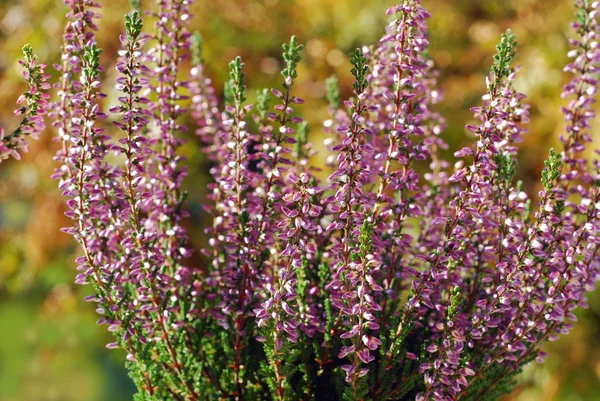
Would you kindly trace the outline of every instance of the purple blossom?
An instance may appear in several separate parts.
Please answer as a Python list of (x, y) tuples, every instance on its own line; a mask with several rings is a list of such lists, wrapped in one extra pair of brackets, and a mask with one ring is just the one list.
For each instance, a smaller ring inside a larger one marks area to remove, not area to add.
[[(87, 298), (115, 338), (106, 348), (123, 348), (139, 390), (150, 399), (248, 399), (270, 394), (273, 399), (319, 399), (321, 389), (346, 380), (341, 399), (391, 399), (399, 394), (419, 400), (479, 399), (481, 382), (494, 389), (528, 361), (544, 359), (541, 344), (568, 332), (576, 318), (573, 309), (587, 306), (585, 295), (600, 277), (597, 233), (600, 228), (600, 161), (589, 162), (581, 155), (589, 142), (599, 67), (597, 2), (577, 1), (577, 34), (566, 70), (575, 76), (564, 88), (566, 128), (561, 152), (551, 150), (541, 177), (543, 188), (535, 199), (515, 177), (517, 148), (529, 121), (529, 105), (516, 88), (515, 36), (508, 30), (499, 43), (481, 105), (471, 109), (475, 118), (465, 127), (476, 143), (453, 152), (458, 161), (453, 165), (441, 158), (445, 120), (435, 109), (441, 100), (435, 65), (428, 57), (427, 12), (418, 0), (406, 0), (387, 11), (395, 17), (377, 45), (358, 49), (351, 54), (354, 93), (343, 101), (334, 80), (327, 81), (330, 118), (326, 123), (329, 176), (324, 180), (310, 161), (315, 152), (309, 140), (308, 125), (297, 113), (305, 101), (294, 94), (302, 48), (294, 36), (283, 48), (282, 86), (259, 91), (256, 104), (248, 104), (242, 59), (231, 61), (225, 104), (221, 105), (201, 57), (200, 38), (187, 32), (191, 3), (187, 0), (156, 0), (157, 11), (147, 12), (155, 31), (143, 35), (140, 13), (127, 14), (116, 69), (117, 103), (110, 110), (113, 124), (104, 124), (101, 56), (95, 37), (98, 4), (85, 0), (66, 0), (69, 9), (56, 102), (47, 105), (47, 77), (30, 50), (26, 51), (25, 76), (31, 88), (20, 100), (25, 117), (16, 135), (2, 136), (2, 156), (26, 148), (21, 135), (36, 135), (44, 128), (42, 117), (49, 108), (62, 145), (55, 159), (61, 164), (52, 177), (59, 179), (73, 225), (62, 230), (76, 238), (84, 254), (77, 258), (77, 284), (92, 284), (96, 293)], [(187, 112), (193, 117), (197, 136), (211, 163), (207, 213), (213, 217), (204, 254), (210, 263), (206, 268), (188, 266), (191, 250), (185, 230), (184, 160), (180, 155)], [(179, 79), (191, 54), (189, 81)]]

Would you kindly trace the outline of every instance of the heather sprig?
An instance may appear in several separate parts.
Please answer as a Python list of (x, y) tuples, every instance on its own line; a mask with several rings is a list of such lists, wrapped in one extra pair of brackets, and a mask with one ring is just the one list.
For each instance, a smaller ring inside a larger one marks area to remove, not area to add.
[[(451, 204), (455, 207), (455, 217), (446, 225), (445, 250), (452, 259), (462, 264), (467, 261), (459, 252), (465, 252), (471, 244), (491, 243), (498, 234), (494, 228), (502, 224), (502, 220), (508, 217), (493, 211), (497, 208), (502, 208), (507, 197), (496, 197), (492, 188), (507, 178), (503, 175), (507, 170), (493, 161), (498, 160), (507, 165), (512, 164), (509, 150), (504, 150), (507, 143), (517, 140), (522, 131), (516, 128), (517, 136), (511, 135), (514, 121), (519, 121), (513, 114), (522, 112), (518, 102), (511, 103), (522, 96), (514, 92), (511, 83), (514, 76), (510, 65), (502, 64), (512, 59), (516, 43), (509, 32), (502, 36), (488, 82), (488, 94), (484, 96), (485, 106), (472, 109), (482, 121), (482, 125), (466, 127), (480, 137), (475, 150), (465, 149), (459, 152), (460, 157), (471, 153), (474, 159), (472, 167), (455, 174), (453, 180), (466, 180), (466, 186)], [(464, 350), (465, 342), (473, 342), (480, 339), (485, 326), (490, 324), (481, 313), (491, 314), (497, 311), (498, 302), (503, 303), (503, 294), (507, 287), (494, 288), (490, 291), (493, 296), (488, 304), (483, 299), (475, 304), (480, 309), (474, 313), (471, 325), (467, 327), (455, 326), (456, 321), (450, 320), (439, 325), (441, 334), (437, 345), (428, 346), (428, 351), (437, 354), (437, 364), (426, 363), (420, 366), (420, 372), (425, 374), (427, 387), (421, 398), (452, 396), (466, 383), (466, 378), (474, 372), (469, 365), (461, 366), (460, 357)], [(475, 260), (475, 280), (480, 280), (484, 283), (492, 281), (497, 285), (499, 277), (498, 273), (488, 272)], [(508, 275), (504, 279), (503, 283), (511, 284), (517, 274), (521, 274), (520, 265), (507, 270)], [(468, 307), (481, 289), (479, 282), (474, 282), (469, 292)], [(503, 275), (507, 263), (502, 261), (497, 267)], [(476, 220), (485, 224), (477, 231), (473, 230)], [(501, 249), (498, 253), (500, 261), (505, 250)], [(434, 266), (440, 265), (439, 256), (435, 259)], [(451, 266), (449, 273), (454, 274), (455, 267)]]
[[(369, 247), (365, 241), (371, 227), (363, 207), (367, 200), (363, 196), (363, 189), (369, 182), (373, 174), (363, 159), (363, 155), (372, 151), (368, 145), (360, 145), (370, 133), (363, 125), (366, 108), (362, 103), (368, 83), (366, 76), (368, 71), (367, 60), (362, 50), (356, 49), (351, 55), (350, 60), (353, 66), (351, 71), (355, 78), (354, 86), (356, 98), (345, 103), (352, 116), (352, 124), (347, 127), (340, 127), (339, 132), (346, 134), (341, 143), (332, 149), (340, 152), (338, 159), (338, 168), (329, 178), (337, 182), (338, 188), (328, 209), (338, 215), (338, 221), (329, 225), (328, 230), (343, 229), (340, 241), (335, 250), (338, 254), (337, 267), (334, 273), (333, 280), (329, 285), (333, 304), (340, 311), (335, 326), (341, 332), (340, 339), (351, 340), (351, 345), (342, 346), (338, 358), (348, 358), (353, 363), (341, 365), (346, 374), (346, 381), (351, 383), (353, 397), (360, 393), (358, 379), (366, 375), (368, 369), (361, 366), (375, 360), (370, 351), (376, 350), (380, 342), (367, 334), (368, 330), (374, 330), (379, 328), (373, 320), (372, 311), (381, 309), (369, 293), (382, 290), (375, 282), (367, 270), (371, 265), (376, 266), (379, 261), (370, 254), (362, 253)], [(356, 244), (354, 239), (360, 226), (363, 230), (359, 237), (363, 239), (363, 243)]]
[(369, 69), (366, 58), (364, 54), (361, 49), (357, 49), (350, 53), (350, 62), (353, 66), (351, 72), (355, 79), (353, 86), (356, 94), (359, 95), (363, 93), (368, 85), (367, 76)]
[(220, 326), (233, 328), (232, 348), (235, 355), (234, 359), (232, 391), (236, 391), (239, 397), (243, 397), (244, 389), (242, 385), (245, 379), (245, 366), (241, 361), (248, 343), (245, 315), (254, 300), (256, 254), (253, 250), (252, 235), (255, 231), (250, 218), (249, 208), (258, 201), (247, 195), (250, 185), (248, 148), (252, 139), (245, 118), (253, 105), (246, 105), (244, 62), (238, 57), (230, 63), (230, 75), (229, 84), (232, 104), (226, 106), (227, 119), (224, 123), (226, 131), (225, 143), (226, 149), (225, 163), (219, 173), (217, 195), (224, 201), (216, 207), (218, 225), (215, 230), (216, 237), (211, 245), (221, 252), (219, 258), (213, 262), (216, 269), (215, 276), (221, 288), (220, 301), (213, 313), (218, 317)]
[(129, 14), (125, 16), (125, 26), (127, 37), (130, 41), (136, 41), (140, 35), (143, 24), (142, 20), (139, 15), (138, 11), (133, 11), (130, 16)]
[(491, 92), (493, 93), (502, 82), (511, 72), (513, 60), (516, 54), (515, 50), (517, 45), (516, 37), (509, 28), (505, 33), (502, 34), (500, 43), (496, 47), (497, 52), (494, 56), (494, 63), (491, 69), (492, 77)]
[[(384, 161), (379, 167), (379, 181), (377, 185), (377, 202), (375, 206), (375, 214), (383, 230), (383, 221), (388, 218), (392, 223), (387, 234), (389, 246), (382, 249), (389, 264), (383, 283), (387, 289), (391, 286), (394, 275), (399, 271), (406, 271), (408, 280), (414, 280), (412, 286), (416, 288), (416, 282), (411, 269), (404, 268), (402, 250), (408, 246), (404, 232), (406, 218), (411, 215), (416, 216), (421, 213), (416, 201), (422, 194), (420, 188), (416, 185), (419, 175), (411, 168), (416, 161), (426, 159), (430, 153), (428, 147), (418, 141), (419, 137), (425, 134), (424, 128), (430, 113), (430, 93), (427, 87), (428, 77), (432, 70), (423, 56), (428, 45), (425, 20), (430, 16), (422, 7), (418, 1), (409, 2), (403, 7), (394, 7), (388, 10), (388, 14), (397, 13), (396, 19), (389, 26), (388, 33), (380, 42), (379, 57), (386, 61), (384, 67), (389, 68), (382, 83), (378, 83), (381, 102), (389, 102), (393, 115), (384, 114), (380, 117), (389, 120), (385, 136), (380, 146), (378, 159)], [(425, 288), (426, 278), (415, 290), (414, 297), (410, 298), (400, 324), (390, 332), (391, 342), (387, 355), (388, 360), (398, 357), (394, 348), (406, 329), (406, 325), (418, 301), (422, 309), (424, 305), (431, 308), (430, 289)], [(386, 195), (388, 188), (394, 191), (397, 195), (392, 197)], [(393, 169), (394, 162), (400, 164), (401, 168)], [(406, 196), (413, 191), (414, 195)], [(386, 307), (388, 301), (384, 300)]]
[(277, 237), (286, 242), (285, 247), (281, 253), (282, 260), (278, 273), (277, 281), (268, 287), (269, 296), (256, 311), (257, 323), (258, 327), (264, 327), (259, 341), (265, 342), (266, 353), (269, 359), (275, 378), (275, 386), (278, 398), (282, 401), (289, 389), (290, 371), (289, 362), (295, 360), (293, 356), (286, 354), (285, 350), (293, 347), (283, 342), (287, 340), (293, 343), (298, 343), (301, 329), (308, 333), (312, 330), (310, 321), (303, 322), (300, 313), (302, 299), (299, 299), (297, 292), (299, 271), (303, 268), (305, 262), (315, 257), (317, 253), (317, 246), (310, 237), (318, 229), (314, 218), (320, 215), (322, 208), (311, 203), (311, 198), (318, 190), (311, 185), (311, 178), (306, 173), (300, 176), (290, 173), (286, 180), (293, 185), (296, 192), (287, 193), (283, 200), (286, 205), (281, 207), (285, 218), (278, 225), (282, 232)]
[[(134, 12), (126, 17), (126, 35), (120, 38), (126, 50), (121, 51), (117, 69), (122, 74), (117, 80), (117, 88), (126, 96), (118, 98), (121, 105), (110, 110), (121, 114), (121, 119), (114, 124), (126, 133), (117, 146), (105, 133), (98, 121), (107, 117), (99, 110), (98, 100), (104, 96), (94, 90), (100, 86), (100, 50), (87, 29), (94, 28), (93, 19), (100, 15), (85, 10), (91, 4), (74, 2), (70, 6), (75, 10), (91, 17), (87, 25), (73, 24), (68, 25), (82, 31), (72, 39), (75, 46), (68, 45), (69, 49), (81, 49), (80, 63), (63, 75), (63, 87), (69, 90), (65, 98), (72, 99), (73, 106), (61, 108), (62, 112), (72, 112), (74, 116), (70, 125), (56, 125), (70, 129), (62, 138), (69, 139), (67, 159), (60, 152), (58, 159), (67, 162), (56, 174), (66, 195), (74, 198), (67, 203), (71, 210), (67, 215), (76, 219), (79, 225), (64, 231), (74, 234), (82, 246), (86, 257), (77, 259), (83, 273), (77, 277), (77, 284), (91, 283), (98, 294), (89, 299), (100, 304), (98, 312), (105, 315), (99, 322), (109, 325), (109, 330), (117, 334), (117, 341), (106, 346), (112, 348), (119, 345), (127, 350), (132, 376), (143, 394), (151, 399), (167, 399), (183, 392), (190, 399), (197, 399), (197, 392), (193, 389), (186, 372), (193, 364), (181, 362), (181, 355), (188, 351), (180, 331), (186, 327), (186, 314), (193, 306), (193, 299), (182, 295), (189, 294), (189, 290), (170, 286), (175, 280), (182, 282), (185, 272), (181, 269), (170, 277), (159, 269), (169, 257), (160, 246), (160, 234), (145, 216), (143, 205), (151, 199), (153, 194), (145, 190), (149, 183), (148, 155), (153, 155), (152, 140), (144, 136), (146, 125), (153, 115), (144, 108), (150, 101), (139, 94), (148, 84), (148, 79), (142, 76), (149, 71), (141, 62), (143, 41), (140, 37), (142, 23), (138, 13)], [(108, 164), (108, 150), (126, 154), (125, 169)], [(163, 362), (162, 368), (151, 363), (152, 354), (158, 356)], [(78, 80), (74, 75), (77, 71), (80, 75)]]
[[(296, 69), (298, 63), (301, 59), (300, 52), (304, 45), (298, 44), (295, 36), (290, 39), (289, 44), (283, 44), (283, 58), (285, 62), (285, 66), (281, 73), (284, 78), (284, 92), (274, 88), (270, 92), (281, 102), (273, 107), (274, 111), (266, 114), (270, 122), (260, 130), (260, 134), (256, 139), (264, 142), (255, 146), (256, 153), (253, 157), (261, 159), (257, 166), (262, 172), (257, 178), (257, 183), (255, 193), (258, 199), (262, 198), (261, 204), (257, 214), (259, 236), (257, 245), (269, 244), (269, 236), (264, 231), (269, 229), (281, 198), (281, 194), (276, 193), (276, 189), (281, 186), (281, 178), (285, 170), (281, 165), (289, 165), (294, 163), (287, 156), (293, 151), (286, 145), (295, 143), (293, 136), (296, 132), (293, 126), (302, 122), (302, 118), (294, 115), (294, 105), (303, 104), (304, 100), (292, 95), (292, 89), (297, 76)], [(264, 183), (263, 187), (258, 186), (260, 182)]]
[(24, 115), (17, 129), (6, 136), (4, 127), (0, 127), (0, 163), (4, 160), (11, 156), (18, 160), (21, 157), (19, 152), (27, 152), (28, 148), (28, 144), (25, 138), (29, 136), (37, 140), (39, 134), (45, 129), (44, 115), (47, 113), (49, 95), (46, 90), (50, 89), (50, 84), (46, 82), (51, 76), (45, 73), (46, 64), (37, 64), (37, 56), (30, 45), (25, 45), (23, 48), (24, 60), (18, 63), (25, 68), (23, 75), (29, 86), (29, 90), (21, 95), (17, 101), (21, 106), (13, 112), (16, 115)]
[(561, 168), (563, 163), (562, 162), (560, 156), (556, 153), (554, 149), (550, 149), (549, 156), (544, 162), (545, 168), (541, 174), (542, 184), (547, 192), (551, 190), (555, 187), (556, 180), (560, 177)]
[(284, 86), (287, 88), (291, 88), (295, 79), (297, 78), (297, 66), (301, 59), (300, 53), (304, 47), (302, 44), (297, 43), (296, 36), (292, 36), (290, 42), (283, 45), (283, 58), (286, 66), (281, 73), (284, 79)]
[(65, 180), (73, 174), (71, 164), (67, 159), (71, 153), (72, 139), (70, 133), (73, 121), (70, 117), (74, 112), (74, 106), (73, 97), (83, 90), (78, 78), (81, 71), (84, 48), (87, 44), (95, 42), (95, 33), (98, 29), (95, 20), (102, 16), (93, 10), (101, 7), (96, 2), (88, 0), (65, 0), (64, 3), (71, 9), (67, 14), (68, 21), (63, 34), (63, 41), (61, 59), (61, 64), (54, 67), (61, 73), (60, 81), (54, 85), (59, 89), (55, 101), (51, 105), (49, 115), (54, 121), (52, 126), (57, 129), (58, 137), (61, 143), (61, 148), (57, 153), (54, 159), (62, 165), (55, 173), (53, 177)]
[(242, 104), (246, 101), (245, 92), (246, 87), (244, 83), (245, 75), (243, 71), (244, 64), (242, 61), (241, 57), (237, 56), (229, 65), (230, 73), (230, 85), (234, 107), (236, 108), (240, 108)]

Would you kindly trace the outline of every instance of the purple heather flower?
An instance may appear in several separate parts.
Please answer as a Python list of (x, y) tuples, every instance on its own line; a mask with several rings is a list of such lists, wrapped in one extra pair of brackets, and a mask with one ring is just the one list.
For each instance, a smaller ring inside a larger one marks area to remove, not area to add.
[(154, 66), (146, 71), (151, 81), (146, 92), (158, 92), (158, 100), (147, 104), (152, 114), (157, 133), (151, 140), (156, 145), (156, 155), (148, 159), (145, 167), (148, 175), (146, 189), (150, 196), (142, 205), (142, 210), (148, 213), (144, 228), (157, 232), (157, 239), (165, 259), (165, 264), (178, 275), (186, 276), (189, 271), (181, 266), (182, 260), (191, 253), (187, 243), (187, 237), (182, 226), (182, 221), (188, 215), (183, 208), (184, 194), (180, 186), (187, 173), (182, 165), (182, 157), (177, 154), (177, 150), (184, 142), (178, 133), (187, 131), (187, 127), (181, 124), (176, 120), (187, 111), (179, 103), (189, 98), (179, 90), (188, 86), (188, 82), (180, 81), (177, 76), (182, 58), (182, 52), (188, 49), (190, 35), (186, 28), (190, 15), (190, 0), (158, 0), (157, 5), (160, 11), (154, 15), (156, 35), (150, 39), (156, 40), (156, 45), (147, 51), (147, 64)]
[[(65, 0), (70, 9), (65, 34), (57, 102), (49, 106), (62, 146), (55, 159), (61, 163), (54, 176), (67, 199), (68, 215), (75, 224), (62, 230), (74, 236), (81, 246), (76, 283), (93, 283), (96, 294), (85, 300), (96, 303), (99, 322), (117, 337), (106, 348), (125, 348), (138, 387), (154, 399), (244, 399), (270, 389), (273, 399), (286, 400), (291, 392), (307, 398), (324, 382), (312, 387), (315, 371), (320, 381), (346, 378), (345, 399), (385, 399), (410, 392), (417, 400), (459, 400), (477, 390), (495, 366), (492, 387), (530, 360), (544, 358), (539, 346), (569, 331), (576, 307), (586, 307), (585, 295), (600, 277), (597, 233), (600, 228), (600, 160), (591, 164), (581, 155), (589, 142), (599, 67), (597, 2), (578, 1), (577, 38), (566, 69), (575, 76), (563, 91), (571, 100), (563, 110), (567, 126), (561, 152), (551, 151), (544, 170), (538, 204), (514, 178), (517, 150), (530, 116), (525, 97), (515, 89), (515, 35), (505, 33), (498, 47), (481, 106), (473, 107), (474, 121), (465, 127), (476, 139), (473, 146), (455, 150), (456, 164), (441, 159), (445, 119), (434, 110), (442, 95), (437, 88), (437, 71), (428, 54), (427, 13), (419, 0), (406, 0), (387, 11), (394, 17), (380, 43), (351, 53), (354, 94), (343, 101), (334, 78), (327, 81), (330, 118), (326, 123), (329, 177), (322, 181), (309, 159), (316, 153), (308, 139), (308, 126), (295, 112), (304, 101), (293, 94), (302, 47), (294, 38), (284, 46), (281, 88), (259, 91), (255, 105), (247, 104), (242, 58), (232, 61), (223, 108), (202, 61), (201, 37), (189, 34), (190, 0), (157, 0), (158, 11), (147, 13), (154, 22), (154, 33), (143, 34), (139, 12), (128, 14), (117, 65), (117, 104), (111, 108), (116, 135), (103, 123), (100, 54), (95, 37), (98, 4), (87, 0)], [(179, 155), (187, 112), (195, 122), (196, 133), (211, 164), (207, 211), (213, 218), (207, 247), (202, 252), (211, 263), (205, 270), (186, 266), (191, 253), (185, 229), (184, 159)], [(46, 76), (29, 51), (24, 64), (31, 89), (24, 98), (22, 133), (34, 135), (44, 128)], [(14, 136), (3, 136), (2, 156), (24, 145)], [(191, 54), (189, 82), (179, 78)]]

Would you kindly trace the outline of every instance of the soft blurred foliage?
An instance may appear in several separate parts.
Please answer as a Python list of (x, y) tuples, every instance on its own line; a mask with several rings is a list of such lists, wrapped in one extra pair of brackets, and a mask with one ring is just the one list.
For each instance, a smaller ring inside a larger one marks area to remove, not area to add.
[[(93, 307), (81, 301), (89, 289), (73, 285), (74, 259), (78, 252), (72, 239), (58, 230), (67, 224), (57, 183), (48, 178), (54, 167), (52, 157), (56, 147), (50, 132), (34, 144), (21, 162), (10, 161), (0, 164), (0, 401), (129, 401), (134, 390), (122, 366), (124, 354), (103, 348), (110, 338), (104, 327), (96, 327)], [(527, 93), (533, 106), (531, 128), (520, 153), (520, 177), (532, 194), (539, 190), (538, 176), (550, 146), (560, 146), (557, 139), (564, 126), (559, 108), (566, 102), (559, 95), (567, 77), (562, 73), (573, 10), (568, 0), (423, 0), (431, 13), (431, 54), (441, 70), (441, 85), (446, 99), (439, 107), (448, 119), (448, 128), (444, 135), (452, 150), (473, 140), (463, 127), (472, 118), (468, 108), (480, 103), (486, 73), (500, 33), (511, 26), (520, 43), (517, 63), (523, 66), (517, 84), (519, 91)], [(209, 72), (220, 89), (227, 74), (226, 63), (238, 54), (245, 58), (249, 87), (280, 86), (280, 44), (296, 33), (305, 46), (297, 91), (309, 102), (302, 112), (311, 124), (313, 141), (322, 143), (320, 124), (327, 117), (323, 81), (333, 73), (339, 76), (344, 96), (352, 91), (347, 53), (355, 47), (372, 43), (382, 34), (386, 22), (384, 11), (394, 0), (196, 0), (194, 26), (206, 39), (205, 56)], [(528, 366), (515, 393), (505, 400), (539, 401), (600, 401), (600, 294), (590, 296), (591, 309), (579, 312), (579, 320), (571, 334), (546, 347), (550, 355), (546, 364)], [(23, 43), (30, 43), (48, 65), (58, 61), (65, 8), (59, 0), (0, 0), (0, 123), (8, 130), (18, 122), (12, 115), (17, 96), (24, 88), (17, 62)], [(202, 247), (203, 214), (200, 207), (204, 199), (208, 165), (196, 140), (191, 135), (184, 149), (191, 173), (186, 182), (192, 215), (188, 225), (195, 247)], [(104, 90), (114, 102), (114, 60), (119, 45), (118, 34), (122, 29), (122, 16), (130, 9), (126, 0), (102, 0), (104, 18), (100, 25), (99, 43), (105, 49), (102, 60), (107, 69)], [(595, 126), (596, 148), (600, 138)], [(189, 263), (205, 263), (200, 258)]]

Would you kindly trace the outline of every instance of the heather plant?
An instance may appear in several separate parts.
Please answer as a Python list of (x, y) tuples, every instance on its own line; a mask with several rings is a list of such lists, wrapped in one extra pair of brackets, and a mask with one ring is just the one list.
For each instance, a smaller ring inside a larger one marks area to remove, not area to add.
[[(494, 400), (511, 390), (522, 367), (545, 356), (542, 345), (571, 330), (576, 307), (587, 307), (585, 293), (592, 290), (599, 276), (600, 163), (586, 159), (600, 59), (597, 18), (599, 2), (577, 0), (570, 62), (564, 69), (574, 77), (564, 88), (566, 125), (560, 150), (551, 150), (541, 176), (542, 190), (535, 196), (516, 179), (518, 145), (526, 131), (530, 107), (515, 85), (517, 40), (510, 30), (501, 36), (486, 82), (487, 91), (472, 112), (477, 123), (466, 126), (476, 143), (455, 152), (456, 164), (442, 159), (444, 119), (435, 109), (441, 99), (435, 66), (429, 55), (426, 20), (430, 16), (418, 0), (406, 0), (387, 11), (392, 19), (379, 43), (352, 51), (353, 96), (342, 100), (336, 78), (326, 80), (330, 117), (323, 125), (330, 156), (322, 170), (310, 162), (315, 153), (301, 115), (304, 101), (294, 93), (303, 47), (294, 36), (283, 46), (281, 86), (258, 91), (256, 105), (249, 104), (243, 60), (233, 59), (223, 101), (219, 99), (204, 66), (202, 36), (187, 31), (191, 0), (157, 0), (153, 11), (142, 12), (139, 1), (125, 18), (115, 84), (106, 81), (96, 38), (99, 4), (89, 0), (64, 0), (69, 9), (54, 100), (49, 103), (47, 76), (30, 48), (25, 46), (25, 76), (31, 88), (19, 101), (24, 119), (18, 129), (2, 139), (2, 158), (27, 147), (23, 137), (41, 132), (46, 109), (58, 134), (57, 178), (73, 224), (65, 229), (81, 246), (76, 283), (92, 285), (99, 319), (116, 337), (107, 347), (126, 350), (127, 367), (139, 391), (135, 400)], [(211, 163), (206, 210), (213, 222), (207, 229), (206, 266), (190, 266), (191, 249), (183, 224), (186, 217), (185, 162), (178, 152), (186, 130), (194, 129)], [(120, 94), (109, 108), (102, 90), (113, 84)]]

